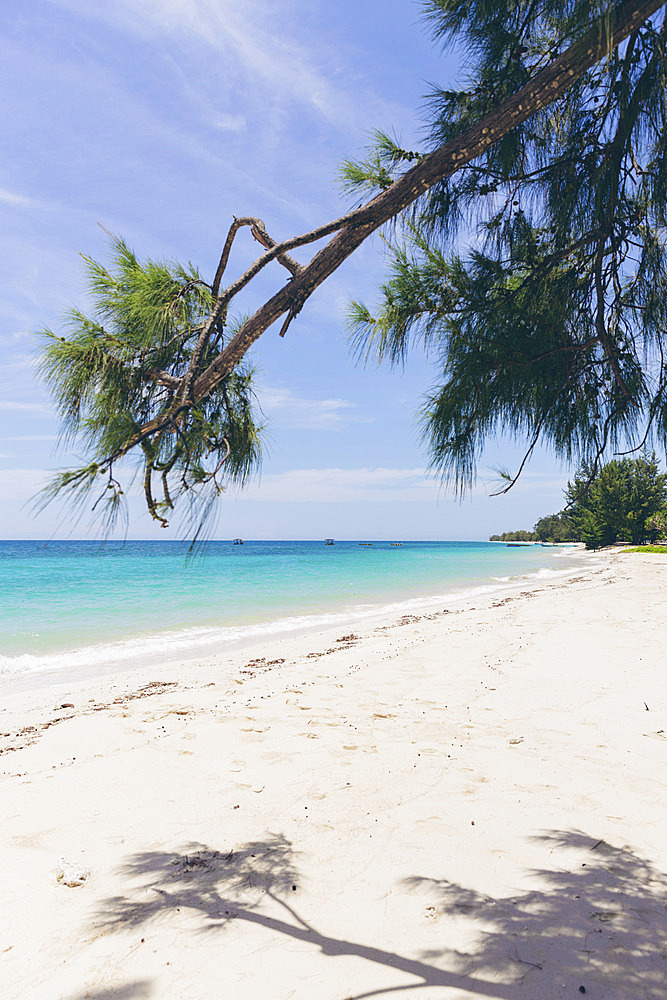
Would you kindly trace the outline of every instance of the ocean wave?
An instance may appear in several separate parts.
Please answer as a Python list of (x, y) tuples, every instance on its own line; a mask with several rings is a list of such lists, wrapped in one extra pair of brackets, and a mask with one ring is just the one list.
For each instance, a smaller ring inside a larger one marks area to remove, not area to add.
[(0, 655), (0, 677), (7, 679), (29, 674), (74, 674), (82, 677), (140, 666), (191, 659), (201, 655), (220, 655), (244, 643), (293, 633), (318, 631), (338, 625), (346, 628), (365, 619), (429, 611), (527, 584), (531, 581), (565, 579), (582, 567), (558, 569), (541, 567), (528, 573), (515, 576), (492, 577), (490, 582), (471, 586), (462, 586), (434, 594), (389, 602), (358, 604), (335, 612), (302, 614), (257, 623), (234, 626), (199, 626), (173, 631), (145, 634), (122, 640), (96, 644), (55, 652)]
[(334, 613), (318, 616), (296, 616), (258, 624), (240, 626), (196, 627), (133, 637), (129, 639), (92, 645), (53, 653), (36, 654), (0, 655), (0, 675), (8, 676), (38, 671), (75, 670), (79, 668), (96, 668), (111, 664), (120, 665), (127, 661), (150, 662), (154, 657), (164, 661), (165, 655), (171, 660), (187, 653), (195, 655), (205, 648), (214, 646), (219, 651), (221, 643), (229, 646), (246, 640), (335, 623), (338, 620), (347, 620), (347, 615)]

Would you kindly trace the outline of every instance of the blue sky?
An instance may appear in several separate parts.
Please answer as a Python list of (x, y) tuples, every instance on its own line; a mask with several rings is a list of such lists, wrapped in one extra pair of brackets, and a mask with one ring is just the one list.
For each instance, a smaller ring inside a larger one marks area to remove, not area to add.
[[(57, 445), (58, 425), (46, 388), (34, 375), (39, 329), (59, 329), (68, 306), (87, 306), (79, 253), (105, 258), (105, 229), (125, 238), (141, 256), (190, 260), (212, 277), (232, 214), (260, 216), (275, 239), (303, 232), (350, 208), (335, 179), (340, 161), (361, 152), (374, 128), (392, 129), (411, 148), (419, 144), (419, 111), (430, 82), (451, 83), (461, 71), (453, 55), (443, 56), (431, 43), (419, 18), (419, 5), (408, 0), (324, 3), (319, 0), (252, 0), (116, 0), (107, 6), (86, 0), (6, 0), (3, 6), (0, 123), (5, 141), (0, 168), (0, 252), (4, 282), (0, 310), (0, 538), (92, 537), (97, 529), (85, 517), (75, 525), (60, 508), (34, 515), (28, 501), (53, 470), (77, 464), (80, 455)], [(318, 290), (283, 339), (269, 329), (254, 350), (262, 406), (269, 423), (269, 446), (261, 476), (242, 493), (223, 498), (216, 536), (259, 538), (486, 538), (491, 532), (531, 526), (538, 517), (559, 509), (568, 472), (543, 452), (535, 456), (521, 482), (505, 497), (491, 498), (498, 466), (517, 467), (522, 450), (509, 441), (497, 441), (483, 458), (478, 484), (461, 504), (427, 472), (428, 455), (417, 434), (415, 410), (434, 376), (425, 359), (416, 355), (404, 371), (358, 367), (346, 343), (346, 303), (355, 297), (371, 303), (383, 270), (382, 241), (376, 236)], [(130, 538), (178, 537), (177, 525), (167, 533), (152, 524), (137, 495), (130, 498)], [(242, 305), (246, 309), (282, 283), (284, 272), (276, 264)], [(245, 229), (239, 239), (228, 273), (247, 264), (258, 250)]]

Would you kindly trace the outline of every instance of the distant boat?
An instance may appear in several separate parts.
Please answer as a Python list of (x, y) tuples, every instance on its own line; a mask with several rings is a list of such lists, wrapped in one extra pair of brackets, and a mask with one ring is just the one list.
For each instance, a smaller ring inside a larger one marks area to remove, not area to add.
[(361, 547), (372, 547), (373, 543), (369, 542), (362, 542), (358, 544)]
[(325, 545), (330, 546), (334, 546), (335, 542), (333, 538), (326, 538), (324, 542)]
[(243, 545), (245, 541), (241, 538), (236, 538), (232, 541), (234, 545)]
[(393, 547), (399, 547), (403, 545), (403, 543), (401, 542), (392, 542), (391, 545)]

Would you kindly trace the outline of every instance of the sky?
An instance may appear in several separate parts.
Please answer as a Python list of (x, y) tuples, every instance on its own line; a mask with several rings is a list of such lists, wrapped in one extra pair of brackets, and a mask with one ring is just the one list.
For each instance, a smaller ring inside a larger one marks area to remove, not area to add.
[[(108, 233), (123, 236), (141, 258), (192, 261), (211, 281), (232, 216), (258, 215), (276, 240), (307, 231), (353, 207), (336, 178), (342, 160), (361, 155), (376, 127), (392, 132), (409, 148), (419, 148), (425, 97), (433, 83), (451, 86), (465, 74), (455, 52), (442, 53), (428, 37), (417, 3), (406, 0), (325, 1), (321, 0), (117, 0), (107, 5), (88, 0), (5, 0), (0, 28), (3, 156), (0, 160), (0, 257), (3, 279), (0, 310), (0, 538), (93, 538), (101, 529), (87, 510), (75, 521), (66, 508), (52, 506), (37, 514), (31, 500), (53, 471), (82, 464), (83, 451), (59, 442), (59, 420), (37, 371), (41, 330), (64, 331), (67, 309), (89, 305), (80, 254), (106, 259)], [(500, 467), (516, 469), (523, 454), (522, 443), (500, 438), (487, 448), (472, 492), (462, 502), (428, 470), (429, 454), (419, 436), (417, 409), (436, 376), (430, 361), (417, 353), (403, 370), (360, 366), (350, 352), (346, 320), (348, 302), (359, 298), (372, 306), (385, 271), (382, 239), (375, 235), (315, 293), (283, 339), (270, 327), (252, 351), (261, 406), (267, 422), (267, 448), (260, 475), (244, 490), (223, 496), (214, 537), (297, 538), (486, 539), (490, 533), (531, 527), (538, 518), (562, 508), (562, 490), (572, 473), (544, 451), (536, 453), (516, 487), (504, 497), (492, 497)], [(128, 538), (180, 538), (178, 523), (163, 531), (150, 520), (137, 490), (130, 496)], [(275, 263), (239, 306), (251, 312), (284, 281), (284, 271)], [(227, 272), (241, 272), (259, 251), (246, 229), (241, 232)]]

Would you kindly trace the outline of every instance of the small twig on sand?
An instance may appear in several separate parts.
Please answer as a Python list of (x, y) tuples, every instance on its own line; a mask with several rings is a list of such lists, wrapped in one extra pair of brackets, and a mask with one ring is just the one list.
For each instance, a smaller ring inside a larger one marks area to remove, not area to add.
[(538, 963), (534, 963), (527, 960), (522, 959), (518, 954), (518, 950), (516, 945), (513, 945), (513, 949), (514, 955), (511, 951), (508, 953), (511, 960), (521, 964), (524, 964), (533, 967), (537, 969), (542, 970), (542, 965)]

